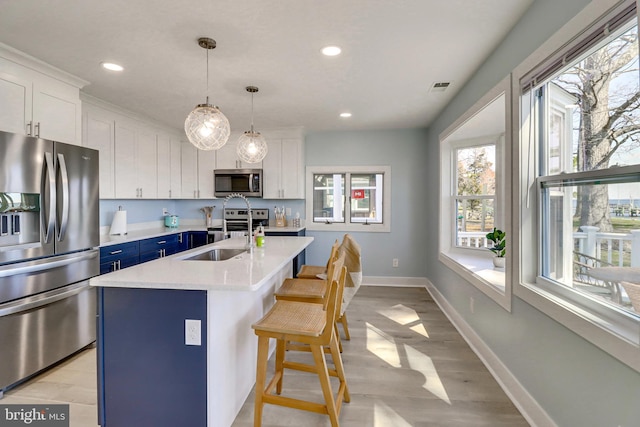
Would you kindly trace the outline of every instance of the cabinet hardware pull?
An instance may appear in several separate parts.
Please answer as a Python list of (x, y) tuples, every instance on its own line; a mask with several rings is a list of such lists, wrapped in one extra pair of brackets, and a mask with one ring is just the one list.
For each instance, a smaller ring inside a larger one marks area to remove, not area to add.
[(39, 138), (40, 136), (40, 122), (37, 122), (35, 126), (35, 136)]
[(28, 136), (32, 136), (32, 127), (33, 121), (30, 121), (26, 126), (27, 130), (27, 134)]
[(121, 250), (115, 250), (117, 251), (112, 251), (111, 250), (110, 255), (113, 255), (118, 254), (124, 252)]
[(166, 241), (164, 240), (162, 241), (157, 242), (157, 244), (166, 244)]

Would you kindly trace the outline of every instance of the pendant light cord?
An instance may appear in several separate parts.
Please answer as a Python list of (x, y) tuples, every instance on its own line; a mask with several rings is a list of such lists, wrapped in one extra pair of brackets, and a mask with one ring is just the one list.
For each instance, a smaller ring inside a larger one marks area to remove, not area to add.
[(206, 48), (206, 75), (206, 104), (209, 104), (209, 94), (210, 96), (209, 89), (209, 48)]
[(254, 119), (253, 121), (254, 115), (254, 94), (253, 91), (251, 95), (252, 97), (252, 102), (251, 100), (252, 105), (251, 114), (251, 126), (250, 130), (253, 135), (254, 131)]

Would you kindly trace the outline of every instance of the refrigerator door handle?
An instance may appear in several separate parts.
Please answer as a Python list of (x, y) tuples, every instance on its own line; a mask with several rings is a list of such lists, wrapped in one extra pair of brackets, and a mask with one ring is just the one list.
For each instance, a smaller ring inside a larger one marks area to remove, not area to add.
[[(55, 173), (54, 163), (52, 154), (49, 152), (45, 152), (44, 161), (44, 170), (42, 176), (42, 182), (43, 200), (41, 210), (41, 222), (44, 235), (44, 243), (49, 243), (51, 240), (55, 231), (55, 221), (56, 213), (55, 204), (56, 196)], [(49, 190), (49, 200), (44, 200), (47, 186)]]
[(76, 284), (42, 294), (22, 300), (12, 302), (0, 305), (0, 318), (18, 313), (39, 308), (78, 294), (89, 287), (87, 280)]
[(64, 155), (59, 153), (57, 156), (58, 158), (58, 168), (60, 172), (60, 177), (62, 185), (62, 217), (59, 223), (59, 232), (57, 238), (58, 241), (62, 241), (65, 237), (68, 224), (69, 210), (69, 183), (67, 169), (65, 160)]
[(99, 250), (91, 250), (83, 252), (79, 255), (73, 254), (60, 257), (60, 259), (53, 261), (46, 259), (8, 265), (0, 268), (0, 278), (13, 276), (21, 274), (34, 273), (46, 270), (65, 266), (76, 262), (95, 258), (99, 256)]

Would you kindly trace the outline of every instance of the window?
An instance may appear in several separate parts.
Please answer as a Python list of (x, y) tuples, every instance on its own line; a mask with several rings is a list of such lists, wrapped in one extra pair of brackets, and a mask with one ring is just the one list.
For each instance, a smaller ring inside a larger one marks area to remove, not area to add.
[[(457, 222), (455, 229), (455, 245), (461, 247), (486, 247), (486, 234), (492, 230), (495, 224), (494, 213), (496, 202), (495, 163), (496, 143), (478, 146), (455, 148), (456, 170), (456, 184), (455, 211)], [(500, 140), (502, 134), (494, 138)]]
[(508, 142), (511, 117), (507, 105), (511, 102), (509, 76), (490, 91), (444, 132), (440, 136), (441, 169), (439, 247), (439, 260), (459, 274), (508, 311), (511, 306), (511, 285), (508, 279), (508, 261), (505, 268), (494, 262), (494, 254), (488, 249), (494, 245), (485, 237), (495, 227), (506, 232), (507, 239), (506, 254), (507, 262), (510, 255), (510, 232), (505, 200), (510, 190), (504, 159), (510, 151)]
[(390, 231), (390, 205), (389, 200), (390, 178), (390, 168), (386, 166), (374, 167), (360, 167), (307, 167), (307, 193), (313, 196), (307, 199), (307, 218), (312, 218), (307, 223), (307, 228), (314, 230), (355, 231)]
[[(519, 266), (525, 287), (534, 290), (538, 297), (522, 294), (544, 311), (551, 313), (550, 304), (562, 307), (567, 314), (558, 319), (556, 307), (554, 317), (570, 327), (577, 322), (564, 316), (574, 315), (595, 328), (577, 327), (577, 333), (624, 359), (640, 359), (622, 347), (629, 345), (640, 346), (640, 300), (634, 296), (640, 293), (640, 275), (634, 276), (632, 267), (640, 267), (640, 236), (635, 230), (640, 230), (640, 99), (637, 15), (635, 1), (626, 1), (595, 23), (553, 57), (536, 67), (519, 81), (521, 92), (519, 99), (521, 142), (520, 158), (521, 180), (521, 240), (530, 243), (522, 246)], [(603, 338), (600, 331), (621, 338), (620, 343), (612, 346), (610, 336)]]

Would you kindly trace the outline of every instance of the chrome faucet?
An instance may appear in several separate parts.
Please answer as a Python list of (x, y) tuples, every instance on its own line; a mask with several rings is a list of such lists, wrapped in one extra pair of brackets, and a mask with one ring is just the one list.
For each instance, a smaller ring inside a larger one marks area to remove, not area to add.
[[(247, 207), (248, 219), (248, 227), (247, 236), (246, 249), (252, 252), (254, 246), (253, 242), (252, 233), (253, 229), (252, 220), (252, 216), (251, 207), (248, 199), (243, 195), (239, 193), (233, 193), (225, 197), (223, 204), (223, 215), (228, 201), (233, 198), (239, 198), (245, 201)], [(227, 230), (227, 221), (225, 217), (223, 220), (223, 233), (224, 239), (228, 238), (229, 234)]]

